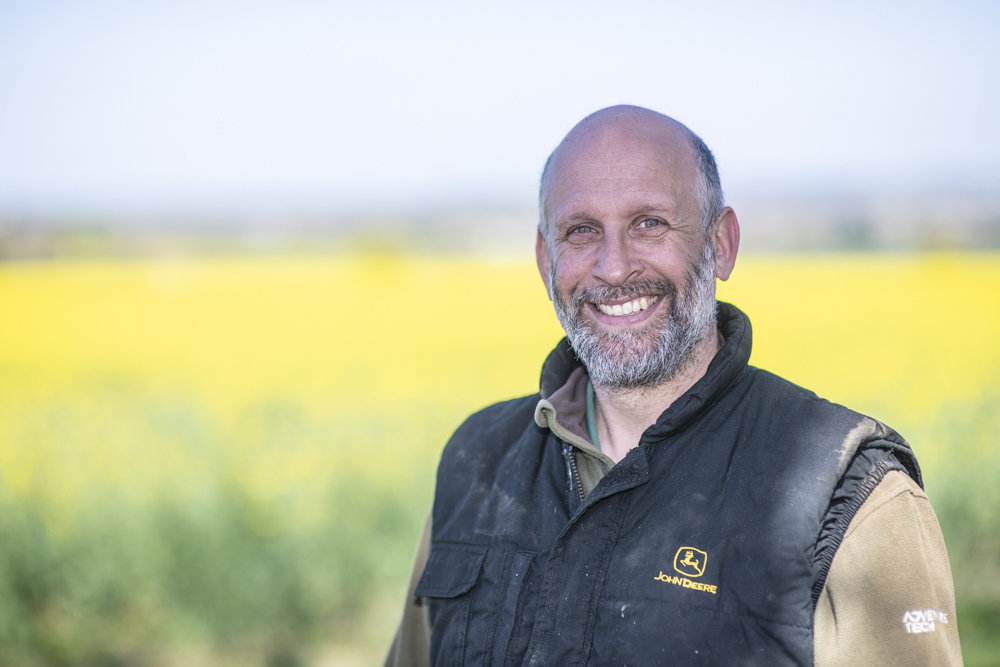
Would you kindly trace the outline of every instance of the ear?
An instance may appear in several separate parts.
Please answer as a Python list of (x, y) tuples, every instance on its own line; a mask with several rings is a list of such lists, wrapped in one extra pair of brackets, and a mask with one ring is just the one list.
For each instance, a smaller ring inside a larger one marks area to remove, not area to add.
[(715, 226), (714, 237), (716, 272), (716, 276), (723, 281), (727, 280), (731, 274), (734, 267), (739, 246), (740, 232), (738, 220), (732, 208), (726, 207)]
[(537, 266), (550, 300), (552, 299), (552, 294), (550, 282), (548, 263), (548, 250), (546, 242), (540, 228), (537, 232), (536, 245), (536, 256)]

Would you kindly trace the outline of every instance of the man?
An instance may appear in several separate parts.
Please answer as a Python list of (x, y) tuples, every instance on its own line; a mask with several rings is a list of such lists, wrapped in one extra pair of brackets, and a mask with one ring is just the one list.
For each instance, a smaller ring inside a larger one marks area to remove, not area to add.
[(548, 159), (541, 181), (537, 258), (540, 273), (567, 335), (543, 365), (540, 394), (495, 405), (469, 418), (454, 435), (442, 455), (433, 510), (421, 542), (402, 624), (387, 660), (387, 665), (961, 665), (950, 569), (937, 521), (921, 488), (919, 467), (907, 443), (891, 429), (747, 364), (752, 344), (749, 319), (735, 307), (715, 302), (715, 279), (727, 280), (735, 264), (740, 234), (735, 212), (724, 205), (714, 158), (702, 141), (678, 122), (640, 107), (612, 107), (589, 116), (574, 128)]

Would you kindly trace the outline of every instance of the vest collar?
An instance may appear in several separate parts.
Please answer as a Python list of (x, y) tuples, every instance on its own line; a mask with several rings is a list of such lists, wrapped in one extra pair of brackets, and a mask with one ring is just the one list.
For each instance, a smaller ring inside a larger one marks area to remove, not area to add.
[[(726, 391), (744, 369), (749, 361), (752, 344), (752, 332), (749, 318), (740, 310), (728, 303), (717, 302), (717, 322), (725, 341), (711, 362), (704, 376), (662, 413), (654, 425), (647, 429), (642, 439), (646, 441), (658, 441), (683, 428)], [(575, 368), (582, 364), (573, 351), (568, 339), (564, 337), (549, 355), (543, 365), (540, 382), (540, 393), (542, 398), (546, 399), (563, 386)]]

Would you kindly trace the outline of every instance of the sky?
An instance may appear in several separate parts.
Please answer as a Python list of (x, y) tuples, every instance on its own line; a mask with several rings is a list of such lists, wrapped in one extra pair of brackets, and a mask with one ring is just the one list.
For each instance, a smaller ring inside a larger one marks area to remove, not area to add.
[(543, 160), (570, 128), (589, 112), (617, 103), (639, 104), (672, 115), (700, 135), (715, 152), (727, 194), (944, 187), (1000, 188), (1000, 2), (593, 2), (310, 2), (0, 1), (0, 214), (236, 211), (328, 212), (456, 205), (531, 206)]

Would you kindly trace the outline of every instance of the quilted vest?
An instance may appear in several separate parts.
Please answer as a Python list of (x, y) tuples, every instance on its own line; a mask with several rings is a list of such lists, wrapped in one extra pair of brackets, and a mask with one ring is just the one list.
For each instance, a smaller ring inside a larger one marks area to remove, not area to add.
[[(444, 450), (437, 477), (431, 553), (415, 594), (427, 598), (432, 625), (431, 660), (432, 665), (603, 665), (812, 665), (812, 623), (816, 586), (825, 574), (816, 555), (837, 485), (859, 452), (882, 450), (920, 483), (919, 468), (906, 442), (889, 428), (748, 364), (751, 346), (750, 320), (732, 305), (719, 304), (719, 326), (727, 339), (703, 378), (661, 415), (632, 449), (582, 501), (572, 488), (566, 445), (533, 419), (539, 394), (494, 405), (470, 417), (455, 433)], [(576, 362), (565, 341), (550, 356), (543, 370), (543, 396), (561, 385)]]

